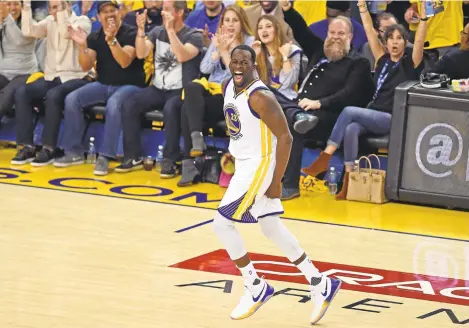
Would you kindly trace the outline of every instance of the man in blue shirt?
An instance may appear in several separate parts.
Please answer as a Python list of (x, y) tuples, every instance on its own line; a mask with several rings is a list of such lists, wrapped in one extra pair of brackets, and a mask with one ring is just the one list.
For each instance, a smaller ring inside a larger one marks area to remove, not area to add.
[[(334, 18), (338, 16), (345, 16), (350, 18), (350, 1), (327, 1), (326, 8), (326, 14), (327, 18), (318, 22), (311, 24), (309, 27), (313, 33), (324, 41), (327, 37), (328, 29), (329, 22)], [(366, 34), (362, 25), (353, 19), (351, 19), (353, 27), (353, 34), (352, 45), (354, 49), (360, 49), (367, 40)]]
[(203, 5), (191, 12), (185, 21), (186, 25), (192, 28), (198, 29), (203, 31), (204, 37), (204, 43), (207, 48), (210, 44), (211, 36), (217, 32), (219, 21), (224, 8), (224, 4), (219, 0), (212, 1), (204, 0)]
[(83, 15), (88, 17), (91, 21), (92, 25), (92, 30), (90, 31), (94, 32), (100, 29), (102, 25), (101, 24), (98, 18), (98, 11), (97, 9), (98, 5), (98, 1), (95, 1), (84, 0), (80, 1), (75, 1), (72, 7), (73, 12), (78, 16), (82, 16)]

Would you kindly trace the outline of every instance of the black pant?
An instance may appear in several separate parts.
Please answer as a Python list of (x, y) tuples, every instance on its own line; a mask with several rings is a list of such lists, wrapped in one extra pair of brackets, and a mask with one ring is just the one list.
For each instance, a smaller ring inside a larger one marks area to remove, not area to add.
[(34, 119), (33, 109), (34, 105), (41, 103), (45, 96), (44, 106), (45, 108), (45, 124), (42, 136), (42, 145), (54, 148), (56, 147), (65, 99), (68, 94), (88, 83), (86, 79), (75, 79), (62, 83), (58, 77), (51, 81), (46, 81), (43, 77), (30, 84), (26, 84), (18, 88), (15, 97), (16, 127), (16, 140), (18, 144), (27, 145), (33, 145), (33, 134), (34, 130), (33, 117)]
[(12, 111), (14, 103), (16, 90), (21, 86), (25, 84), (29, 76), (30, 75), (21, 75), (16, 77), (9, 81), (4, 75), (0, 75), (0, 119), (7, 114)]
[(290, 156), (284, 176), (283, 184), (285, 188), (299, 188), (300, 179), (302, 164), (302, 159), (304, 147), (304, 140), (305, 138), (318, 141), (327, 140), (330, 135), (340, 113), (321, 109), (307, 112), (319, 118), (319, 121), (315, 128), (304, 135), (297, 133), (293, 128), (296, 114), (304, 111), (297, 104), (296, 102), (290, 100), (277, 92), (272, 90), (285, 113), (289, 125), (293, 140)]
[(184, 158), (189, 158), (192, 145), (191, 133), (196, 131), (201, 132), (203, 131), (204, 122), (207, 122), (209, 126), (213, 126), (218, 122), (224, 119), (223, 109), (224, 99), (222, 94), (216, 95), (211, 95), (203, 86), (198, 83), (191, 82), (184, 88), (185, 96), (182, 115), (182, 133), (184, 140)]
[(123, 145), (125, 158), (138, 158), (142, 156), (142, 147), (140, 137), (142, 119), (144, 114), (150, 111), (163, 108), (164, 118), (164, 126), (166, 134), (166, 141), (164, 151), (164, 157), (176, 161), (180, 158), (180, 150), (179, 143), (181, 132), (181, 109), (183, 101), (181, 99), (182, 90), (163, 90), (150, 86), (137, 93), (125, 101), (122, 107)]

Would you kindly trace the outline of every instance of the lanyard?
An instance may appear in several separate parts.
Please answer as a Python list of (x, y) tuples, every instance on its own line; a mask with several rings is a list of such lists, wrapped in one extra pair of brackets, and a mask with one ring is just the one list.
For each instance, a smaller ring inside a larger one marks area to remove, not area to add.
[(376, 89), (373, 99), (374, 101), (377, 97), (378, 93), (382, 87), (390, 72), (399, 66), (399, 61), (395, 63), (394, 64), (390, 70), (388, 72), (388, 68), (390, 60), (388, 60), (383, 67), (378, 77)]

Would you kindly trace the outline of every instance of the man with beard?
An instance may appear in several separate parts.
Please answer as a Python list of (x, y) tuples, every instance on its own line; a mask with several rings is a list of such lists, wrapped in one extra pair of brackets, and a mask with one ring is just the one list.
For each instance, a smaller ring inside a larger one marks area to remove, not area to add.
[(283, 11), (279, 8), (279, 4), (278, 0), (273, 0), (269, 1), (259, 1), (259, 3), (253, 5), (248, 7), (244, 8), (246, 14), (252, 31), (257, 31), (257, 23), (260, 17), (266, 14), (270, 14), (276, 17), (282, 25), (284, 30), (286, 34), (286, 41), (288, 42), (294, 39), (292, 30), (290, 26), (285, 22), (283, 15)]
[(203, 0), (203, 5), (191, 12), (187, 18), (186, 17), (185, 24), (190, 27), (197, 29), (203, 33), (205, 46), (209, 47), (211, 40), (212, 35), (216, 33), (221, 15), (225, 6), (221, 0)]
[(126, 24), (122, 23), (118, 5), (115, 1), (101, 1), (98, 7), (98, 14), (103, 28), (87, 36), (80, 30), (73, 32), (71, 37), (80, 47), (78, 59), (82, 69), (86, 71), (90, 70), (96, 63), (97, 81), (89, 84), (69, 94), (65, 100), (63, 145), (65, 150), (65, 155), (54, 162), (54, 166), (59, 167), (66, 167), (84, 163), (84, 148), (82, 142), (82, 138), (85, 128), (85, 119), (82, 111), (87, 107), (98, 104), (106, 103), (104, 133), (99, 151), (100, 155), (96, 163), (94, 175), (104, 175), (108, 173), (109, 159), (116, 157), (121, 126), (121, 109), (123, 101), (145, 86), (145, 75), (143, 69), (143, 60), (136, 59), (135, 41), (136, 37), (136, 29)]
[(154, 27), (162, 25), (162, 21), (161, 10), (163, 2), (162, 0), (158, 1), (153, 1), (145, 0), (144, 3), (144, 8), (128, 12), (123, 19), (124, 23), (133, 26), (137, 28), (136, 21), (136, 16), (143, 14), (145, 10), (147, 11), (146, 16), (145, 33), (149, 33)]
[[(339, 16), (344, 16), (350, 18), (350, 3), (356, 4), (354, 1), (338, 1), (334, 0), (332, 1), (327, 1), (326, 6), (326, 14), (327, 18), (318, 22), (313, 23), (309, 27), (314, 34), (319, 37), (323, 40), (325, 40), (328, 34), (328, 26), (333, 19)], [(367, 40), (366, 34), (362, 25), (352, 18), (351, 17), (350, 21), (353, 27), (352, 29), (353, 33), (352, 41), (351, 42), (354, 49), (360, 49)]]
[(299, 196), (299, 186), (304, 134), (308, 133), (308, 138), (318, 141), (326, 140), (330, 134), (340, 112), (347, 106), (354, 104), (364, 106), (370, 101), (373, 94), (373, 84), (370, 63), (364, 58), (350, 56), (351, 41), (353, 37), (352, 30), (352, 24), (348, 18), (341, 16), (332, 19), (328, 26), (328, 34), (324, 42), (311, 31), (302, 17), (291, 5), (289, 1), (282, 1), (281, 6), (284, 12), (285, 21), (292, 27), (295, 39), (299, 41), (304, 53), (308, 56), (311, 69), (303, 81), (299, 90), (297, 102), (292, 102), (277, 95), (279, 101), (286, 112), (287, 118), (292, 128), (293, 142), (290, 158), (285, 174), (282, 195), (283, 200), (291, 199)]

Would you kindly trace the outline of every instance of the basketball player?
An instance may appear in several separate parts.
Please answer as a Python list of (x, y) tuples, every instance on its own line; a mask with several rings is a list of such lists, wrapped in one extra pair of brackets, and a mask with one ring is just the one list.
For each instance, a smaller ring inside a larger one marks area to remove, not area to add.
[(284, 211), (280, 200), (281, 192), (281, 182), (290, 154), (292, 139), (284, 114), (275, 97), (262, 82), (254, 77), (256, 54), (250, 46), (240, 45), (233, 49), (229, 66), (232, 77), (223, 83), (224, 103), (224, 113), (230, 135), (229, 151), (234, 156), (236, 169), (228, 188), (220, 204), (213, 223), (214, 230), (244, 278), (245, 294), (231, 314), (231, 318), (237, 320), (246, 318), (252, 315), (274, 295), (274, 289), (264, 279), (259, 277), (249, 258), (242, 239), (233, 222), (255, 223), (259, 221), (263, 234), (274, 242), (305, 276), (311, 287), (311, 297), (313, 305), (313, 311), (310, 322), (314, 325), (322, 318), (341, 285), (341, 281), (322, 275), (313, 264), (300, 246), (297, 240), (280, 219), (279, 215)]

